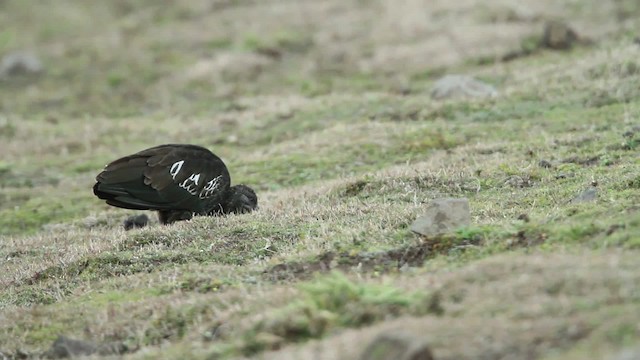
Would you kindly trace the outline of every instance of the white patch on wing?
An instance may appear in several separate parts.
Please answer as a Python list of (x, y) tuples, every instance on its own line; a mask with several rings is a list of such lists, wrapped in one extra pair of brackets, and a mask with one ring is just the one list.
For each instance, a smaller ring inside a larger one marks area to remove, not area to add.
[(199, 195), (199, 198), (202, 199), (206, 198), (210, 196), (215, 192), (222, 182), (222, 175), (219, 175), (219, 176), (209, 181), (202, 190)]
[(188, 191), (191, 195), (195, 195), (197, 194), (197, 190), (198, 182), (200, 177), (200, 173), (196, 174), (191, 174), (191, 176), (183, 181), (183, 182), (178, 185), (182, 188), (183, 188)]
[(184, 163), (184, 160), (179, 160), (181, 161), (178, 161), (173, 164), (172, 165), (169, 171), (171, 176), (175, 180), (176, 177), (180, 171)]

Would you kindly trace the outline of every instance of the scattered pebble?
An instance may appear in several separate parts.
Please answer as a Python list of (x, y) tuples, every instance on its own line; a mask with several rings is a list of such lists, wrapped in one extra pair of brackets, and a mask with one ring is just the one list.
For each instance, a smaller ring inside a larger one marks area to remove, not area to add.
[(398, 75), (391, 80), (389, 85), (391, 92), (401, 95), (409, 95), (411, 92), (411, 83), (408, 77)]
[(471, 219), (468, 199), (464, 198), (449, 198), (447, 199), (437, 199), (430, 203), (426, 210), (426, 213), (418, 217), (413, 223), (410, 228), (413, 232), (426, 236), (442, 234), (451, 232), (463, 226), (470, 225)]
[(525, 188), (533, 186), (533, 182), (531, 180), (529, 176), (525, 176), (511, 175), (513, 176), (509, 176), (505, 181), (504, 184), (514, 188)]
[(411, 335), (400, 333), (393, 331), (394, 332), (382, 333), (376, 336), (369, 344), (361, 355), (359, 360), (385, 360), (389, 359), (404, 360), (434, 360), (433, 356), (429, 347), (425, 342)]
[(234, 134), (230, 134), (226, 139), (226, 142), (230, 144), (233, 144), (238, 143), (238, 136)]
[(571, 48), (579, 39), (577, 33), (566, 23), (559, 21), (549, 21), (544, 25), (544, 29), (542, 41), (542, 45), (547, 48), (558, 50), (566, 50)]
[(621, 351), (610, 359), (614, 360), (635, 360), (640, 359), (640, 346), (635, 346), (637, 347), (628, 348)]
[(88, 229), (96, 227), (99, 223), (99, 221), (97, 217), (93, 216), (88, 216), (84, 218), (82, 222), (85, 228), (89, 228)]
[(13, 357), (9, 359), (28, 359), (32, 356), (29, 353), (22, 349), (17, 349)]
[(595, 201), (597, 198), (597, 189), (592, 187), (586, 190), (585, 190), (576, 196), (572, 199), (570, 201), (571, 204), (576, 204)]
[(260, 332), (255, 335), (255, 341), (269, 349), (276, 349), (282, 347), (285, 341), (282, 337), (268, 332)]
[(59, 336), (53, 343), (49, 349), (43, 355), (44, 358), (58, 359), (67, 358), (90, 355), (97, 351), (97, 345), (93, 343), (85, 341), (73, 339), (63, 336)]
[(141, 228), (147, 226), (149, 219), (147, 215), (145, 214), (141, 214), (139, 215), (130, 216), (124, 220), (123, 225), (125, 230), (131, 230), (137, 228)]
[(262, 73), (268, 67), (274, 63), (274, 59), (268, 56), (256, 53), (228, 52), (222, 52), (216, 54), (214, 58), (200, 60), (187, 69), (183, 76), (189, 81), (207, 79), (211, 80), (220, 78), (227, 79), (236, 79), (247, 80), (254, 79)]
[(630, 130), (625, 132), (622, 135), (623, 137), (630, 138), (634, 137), (635, 133), (635, 132)]
[(612, 234), (621, 229), (625, 229), (627, 227), (623, 224), (614, 224), (610, 226), (605, 233), (608, 236)]
[(25, 52), (13, 52), (4, 56), (0, 62), (0, 78), (5, 78), (22, 76), (27, 75), (37, 74), (43, 71), (43, 66), (39, 58), (33, 54)]
[(551, 168), (554, 166), (548, 160), (542, 159), (538, 162), (538, 165), (543, 168)]
[(497, 90), (492, 86), (469, 76), (453, 74), (451, 75), (447, 75), (438, 80), (434, 85), (430, 96), (434, 99), (469, 98), (481, 98), (496, 97), (498, 94)]
[(94, 354), (105, 355), (118, 355), (131, 351), (123, 343), (117, 342), (112, 343), (98, 344), (88, 341), (74, 339), (60, 335), (53, 343), (49, 349), (41, 355), (42, 358), (56, 359), (71, 358), (75, 358), (81, 356), (86, 356)]

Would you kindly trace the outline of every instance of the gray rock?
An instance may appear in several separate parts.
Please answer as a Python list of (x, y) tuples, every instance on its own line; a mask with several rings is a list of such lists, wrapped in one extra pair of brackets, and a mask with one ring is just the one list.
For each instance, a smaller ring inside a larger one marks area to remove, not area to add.
[(68, 338), (62, 335), (57, 338), (49, 349), (42, 356), (46, 358), (57, 359), (74, 357), (93, 354), (97, 351), (98, 347), (96, 344), (90, 342)]
[(545, 23), (542, 41), (542, 45), (548, 48), (556, 50), (563, 50), (570, 49), (579, 39), (577, 33), (566, 23), (559, 21), (550, 21)]
[(43, 66), (39, 58), (33, 54), (25, 52), (13, 52), (4, 56), (0, 62), (0, 78), (4, 78), (37, 74), (43, 71)]
[(392, 333), (381, 333), (373, 339), (360, 356), (360, 360), (387, 360), (391, 359), (400, 360), (432, 360), (434, 359), (428, 345), (423, 341), (411, 335), (394, 332)]
[(137, 349), (131, 349), (125, 344), (121, 342), (112, 342), (99, 345), (97, 349), (97, 353), (102, 356), (113, 355), (120, 355), (129, 352), (135, 351)]
[(524, 176), (512, 175), (507, 178), (504, 183), (506, 185), (515, 188), (524, 188), (533, 186), (533, 184), (529, 176)]
[(492, 86), (466, 75), (454, 75), (447, 75), (438, 80), (434, 85), (430, 96), (434, 99), (469, 98), (479, 98), (496, 97), (498, 94), (497, 90)]
[(42, 354), (43, 358), (57, 359), (70, 358), (95, 354), (106, 355), (123, 354), (130, 351), (126, 345), (119, 342), (100, 344), (96, 344), (92, 342), (68, 338), (68, 337), (60, 335), (54, 342), (48, 350)]
[(538, 162), (538, 166), (542, 167), (543, 168), (553, 168), (553, 166), (551, 162), (547, 160), (543, 159), (542, 159)]
[(464, 198), (457, 199), (455, 198), (447, 198), (445, 199), (436, 199), (426, 208), (426, 213), (418, 217), (413, 223), (410, 228), (413, 232), (426, 236), (442, 234), (451, 232), (463, 226), (469, 225), (471, 221), (470, 211), (468, 199)]
[(137, 228), (141, 228), (147, 226), (149, 219), (147, 215), (145, 214), (139, 214), (141, 215), (130, 216), (124, 220), (123, 225), (124, 229), (127, 230), (131, 230)]
[(612, 357), (611, 356), (611, 360), (636, 360), (640, 359), (640, 346), (636, 346), (636, 347), (624, 349)]
[(595, 201), (597, 198), (597, 189), (592, 187), (586, 190), (585, 190), (576, 196), (572, 199), (570, 201), (571, 204), (576, 204)]

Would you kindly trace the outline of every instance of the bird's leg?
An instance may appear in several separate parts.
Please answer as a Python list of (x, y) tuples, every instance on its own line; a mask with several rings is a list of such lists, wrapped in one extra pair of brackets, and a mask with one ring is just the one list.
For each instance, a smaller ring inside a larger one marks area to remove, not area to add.
[(170, 224), (177, 221), (186, 220), (191, 220), (193, 213), (189, 211), (178, 210), (180, 211), (172, 210), (159, 210), (158, 213), (159, 222), (162, 224)]

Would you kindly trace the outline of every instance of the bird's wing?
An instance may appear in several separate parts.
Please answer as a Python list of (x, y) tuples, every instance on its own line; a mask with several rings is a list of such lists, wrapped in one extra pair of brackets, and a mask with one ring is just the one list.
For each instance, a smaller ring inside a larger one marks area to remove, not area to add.
[(119, 159), (109, 164), (97, 177), (94, 193), (108, 203), (115, 206), (134, 209), (148, 209), (161, 210), (165, 209), (188, 210), (196, 212), (207, 211), (203, 207), (225, 192), (229, 187), (230, 180), (228, 172), (222, 160), (206, 149), (190, 145), (162, 145)]

